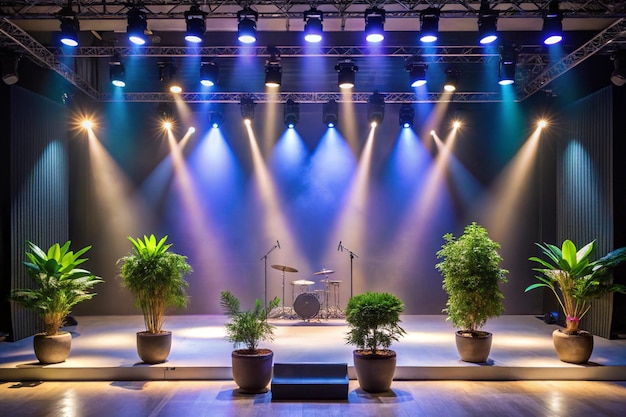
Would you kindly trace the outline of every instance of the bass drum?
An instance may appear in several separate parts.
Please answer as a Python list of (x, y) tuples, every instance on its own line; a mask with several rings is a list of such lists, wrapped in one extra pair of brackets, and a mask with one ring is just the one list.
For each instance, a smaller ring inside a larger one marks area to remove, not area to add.
[(301, 293), (296, 299), (293, 306), (295, 311), (302, 319), (306, 320), (316, 316), (319, 312), (320, 308), (320, 303), (318, 297), (313, 293)]

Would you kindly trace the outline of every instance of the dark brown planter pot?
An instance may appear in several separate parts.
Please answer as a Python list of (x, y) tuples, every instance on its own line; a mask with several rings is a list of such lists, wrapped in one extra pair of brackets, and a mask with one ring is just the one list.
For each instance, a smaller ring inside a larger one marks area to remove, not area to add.
[(396, 367), (396, 352), (392, 350), (385, 351), (388, 354), (381, 354), (373, 355), (367, 351), (357, 350), (353, 350), (353, 357), (356, 375), (360, 386), (364, 391), (372, 393), (378, 393), (387, 391), (390, 389)]
[(593, 351), (593, 335), (585, 331), (580, 331), (576, 334), (568, 334), (561, 331), (561, 329), (556, 329), (553, 333), (553, 342), (558, 356), (561, 361), (570, 363), (579, 364), (587, 363)]
[(64, 362), (70, 354), (72, 337), (70, 332), (62, 332), (56, 335), (49, 336), (44, 333), (37, 334), (34, 336), (33, 345), (35, 354), (40, 363), (45, 364), (51, 364)]
[(271, 380), (272, 375), (273, 353), (270, 349), (259, 349), (252, 354), (245, 350), (236, 350), (231, 353), (233, 379), (239, 387), (239, 392), (246, 394), (254, 394), (267, 392), (267, 387)]
[(170, 352), (171, 347), (172, 335), (171, 331), (162, 331), (157, 334), (152, 334), (145, 332), (137, 332), (137, 351), (139, 356), (144, 363), (151, 364), (156, 364), (165, 362)]
[(492, 333), (482, 331), (471, 334), (463, 331), (456, 331), (456, 342), (457, 350), (462, 361), (474, 363), (483, 363), (487, 361), (490, 352), (492, 341)]

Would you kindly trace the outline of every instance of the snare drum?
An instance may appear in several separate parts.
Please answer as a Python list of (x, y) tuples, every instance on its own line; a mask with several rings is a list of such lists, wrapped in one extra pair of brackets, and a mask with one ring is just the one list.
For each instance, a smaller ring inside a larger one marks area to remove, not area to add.
[(317, 296), (313, 293), (301, 293), (296, 299), (293, 306), (295, 311), (302, 319), (306, 320), (316, 316), (319, 312), (320, 306), (320, 302)]

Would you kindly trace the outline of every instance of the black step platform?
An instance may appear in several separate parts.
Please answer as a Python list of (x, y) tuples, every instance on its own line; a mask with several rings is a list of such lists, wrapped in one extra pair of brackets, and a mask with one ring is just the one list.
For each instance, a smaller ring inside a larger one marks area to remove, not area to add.
[(349, 382), (346, 363), (274, 363), (273, 374), (271, 384), (272, 400), (347, 400)]

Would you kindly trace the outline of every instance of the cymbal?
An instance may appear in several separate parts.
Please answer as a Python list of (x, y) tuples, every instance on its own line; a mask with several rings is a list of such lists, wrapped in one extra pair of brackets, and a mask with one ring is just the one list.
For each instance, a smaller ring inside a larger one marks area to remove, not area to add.
[(274, 264), (270, 266), (274, 269), (276, 269), (285, 272), (298, 272), (298, 269), (288, 266), (276, 264)]
[(305, 280), (295, 280), (297, 281), (292, 281), (292, 284), (295, 285), (313, 285), (314, 283), (313, 281)]
[(336, 271), (324, 268), (323, 269), (319, 271), (314, 273), (313, 275), (325, 275), (332, 274)]

